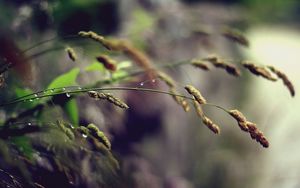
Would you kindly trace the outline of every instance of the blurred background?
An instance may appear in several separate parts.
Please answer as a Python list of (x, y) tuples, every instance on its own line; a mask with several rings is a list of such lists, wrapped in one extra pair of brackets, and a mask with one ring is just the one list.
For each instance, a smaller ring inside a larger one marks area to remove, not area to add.
[[(112, 0), (48, 0), (0, 0), (0, 41), (12, 40), (20, 49), (24, 49), (40, 41), (58, 36), (63, 44), (63, 36), (76, 34), (82, 30), (87, 31), (92, 30), (102, 35), (128, 39), (138, 48), (145, 52), (155, 65), (182, 61), (183, 60), (206, 56), (213, 53), (225, 58), (237, 60), (248, 59), (260, 64), (274, 65), (287, 74), (296, 87), (296, 96), (292, 98), (284, 86), (279, 82), (273, 83), (243, 71), (241, 78), (236, 78), (215, 69), (205, 73), (188, 66), (177, 67), (164, 70), (174, 77), (179, 84), (191, 84), (199, 88), (209, 102), (231, 109), (239, 109), (264, 132), (270, 143), (270, 147), (266, 150), (257, 144), (238, 128), (235, 121), (217, 108), (205, 107), (205, 113), (221, 127), (221, 135), (216, 136), (205, 127), (195, 113), (186, 113), (168, 96), (135, 92), (119, 92), (118, 95), (122, 95), (131, 108), (124, 113), (100, 106), (89, 100), (81, 98), (77, 101), (80, 108), (80, 123), (93, 122), (108, 134), (112, 143), (112, 150), (121, 166), (122, 187), (157, 188), (243, 187), (247, 188), (284, 187), (289, 188), (300, 187), (300, 141), (299, 137), (300, 127), (299, 110), (300, 100), (297, 92), (300, 85), (299, 63), (300, 57), (300, 1), (296, 0), (163, 0), (126, 0), (122, 1)], [(75, 66), (82, 69), (92, 61), (93, 55), (98, 53), (96, 48), (84, 48), (78, 47), (80, 63), (75, 65), (68, 63), (64, 52), (57, 51), (43, 55), (33, 61), (30, 76), (25, 75), (23, 84), (35, 91), (42, 89), (55, 77)], [(240, 29), (250, 41), (249, 49), (234, 43), (219, 35), (224, 26)], [(83, 85), (100, 78), (96, 75), (82, 75), (77, 82)], [(140, 86), (140, 82), (145, 82), (144, 87), (154, 87), (146, 82), (148, 78), (142, 77), (137, 81), (129, 84), (134, 87)], [(1, 90), (10, 93), (10, 83), (16, 83), (15, 79), (4, 75), (8, 82)], [(164, 84), (158, 81), (153, 85), (161, 89), (168, 89)], [(6, 118), (6, 114), (0, 108), (2, 119)]]

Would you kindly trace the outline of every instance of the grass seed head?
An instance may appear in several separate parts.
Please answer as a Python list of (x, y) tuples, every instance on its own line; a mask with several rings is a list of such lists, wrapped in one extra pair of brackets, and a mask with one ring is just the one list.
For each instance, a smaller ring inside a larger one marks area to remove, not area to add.
[(161, 71), (157, 72), (157, 75), (159, 79), (167, 84), (170, 88), (174, 88), (175, 86), (175, 82), (170, 76), (165, 73)]
[(90, 97), (95, 99), (99, 99), (98, 92), (94, 91), (89, 91), (87, 92)]
[(204, 115), (204, 113), (200, 104), (196, 101), (195, 97), (192, 98), (194, 98), (193, 102), (195, 110), (198, 116), (202, 118)]
[(216, 134), (220, 134), (220, 130), (219, 126), (213, 123), (211, 119), (210, 120), (207, 116), (203, 116), (202, 118), (202, 122), (212, 131)]
[(258, 129), (254, 123), (247, 121), (247, 127), (248, 127), (251, 138), (255, 140), (259, 143), (264, 147), (267, 148), (269, 147), (269, 143), (268, 141), (262, 132), (259, 130)]
[(96, 99), (96, 100), (103, 99), (101, 100), (106, 100), (111, 103), (121, 108), (127, 109), (129, 108), (127, 104), (118, 98), (113, 96), (112, 94), (108, 93), (104, 93), (93, 91), (89, 91), (87, 92), (90, 97)]
[(77, 56), (73, 48), (67, 47), (66, 50), (67, 53), (69, 58), (74, 62), (77, 60)]
[(106, 99), (111, 103), (121, 108), (127, 109), (129, 108), (127, 104), (118, 98), (113, 96), (113, 95), (109, 93), (105, 93), (103, 97), (107, 96), (106, 97)]
[(206, 104), (206, 99), (201, 95), (200, 91), (195, 88), (194, 86), (190, 85), (186, 85), (185, 88), (188, 93), (195, 97), (195, 98), (199, 103), (200, 104)]
[(115, 72), (117, 70), (116, 61), (115, 61), (108, 56), (106, 55), (100, 55), (96, 57), (97, 61), (103, 65), (106, 69), (112, 72)]
[(191, 63), (194, 67), (207, 71), (211, 69), (207, 66), (209, 65), (206, 65), (204, 61), (195, 59), (191, 61)]
[(296, 96), (295, 95), (295, 91), (294, 87), (292, 83), (289, 79), (286, 74), (272, 66), (268, 66), (268, 67), (273, 73), (277, 75), (277, 77), (281, 79), (286, 87), (287, 87), (292, 97)]
[(104, 37), (100, 35), (99, 35), (96, 33), (92, 31), (84, 32), (86, 31), (81, 31), (77, 34), (82, 37), (90, 38), (98, 42), (103, 43), (104, 39)]
[(76, 128), (76, 129), (80, 134), (87, 135), (89, 134), (89, 130), (85, 127), (84, 126), (80, 126)]
[(179, 96), (175, 96), (178, 94), (175, 89), (176, 88), (171, 87), (169, 91), (171, 94), (175, 94), (171, 96), (173, 97), (173, 98), (176, 102), (178, 104), (183, 108), (185, 112), (188, 112), (190, 109), (190, 107), (187, 101), (181, 97)]
[(227, 28), (226, 28), (222, 31), (222, 35), (230, 40), (231, 40), (246, 47), (249, 47), (249, 40), (239, 31), (235, 29)]
[(93, 136), (98, 140), (104, 144), (107, 148), (109, 150), (111, 150), (111, 144), (110, 142), (103, 132), (99, 130), (97, 126), (93, 124), (89, 124), (87, 127), (87, 128), (92, 136)]
[(228, 63), (227, 63), (216, 55), (212, 54), (214, 55), (211, 55), (204, 59), (205, 60), (209, 62), (215, 66), (217, 68), (223, 69), (229, 74), (235, 76), (239, 76), (241, 75), (240, 71), (235, 65)]
[(264, 67), (258, 66), (248, 61), (244, 61), (243, 63), (242, 61), (242, 65), (252, 73), (255, 75), (264, 77), (264, 78), (269, 80), (272, 81), (277, 81), (277, 79), (273, 77), (269, 71)]
[(245, 116), (239, 111), (235, 109), (234, 110), (230, 110), (229, 113), (233, 118), (235, 118), (238, 123), (239, 127), (244, 131), (248, 132), (248, 128), (246, 122), (247, 120)]

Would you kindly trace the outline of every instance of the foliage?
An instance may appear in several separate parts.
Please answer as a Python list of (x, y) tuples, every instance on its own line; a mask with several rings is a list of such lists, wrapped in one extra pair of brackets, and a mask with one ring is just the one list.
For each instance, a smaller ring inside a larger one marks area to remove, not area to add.
[[(191, 57), (187, 60), (159, 65), (153, 63), (143, 50), (146, 43), (138, 38), (133, 37), (134, 42), (117, 38), (103, 36), (91, 31), (78, 31), (78, 35), (64, 37), (72, 39), (68, 42), (62, 41), (57, 37), (40, 42), (24, 50), (12, 51), (12, 54), (1, 53), (1, 75), (6, 74), (12, 77), (11, 70), (17, 70), (21, 63), (14, 62), (17, 58), (32, 60), (40, 55), (51, 54), (56, 55), (52, 48), (57, 46), (57, 40), (70, 46), (75, 45), (72, 40), (79, 40), (100, 45), (102, 54), (93, 57), (92, 63), (81, 70), (77, 63), (70, 62), (73, 68), (53, 79), (50, 84), (40, 91), (34, 91), (25, 87), (10, 86), (8, 81), (8, 89), (14, 91), (1, 102), (0, 106), (6, 116), (0, 128), (0, 177), (8, 177), (0, 180), (0, 186), (24, 187), (28, 186), (35, 187), (120, 187), (122, 182), (120, 177), (121, 173), (119, 163), (114, 156), (109, 134), (101, 130), (97, 122), (89, 122), (85, 124), (81, 122), (80, 112), (85, 110), (81, 105), (79, 98), (84, 98), (88, 100), (94, 100), (98, 103), (106, 102), (119, 110), (125, 110), (136, 107), (127, 105), (126, 101), (108, 92), (128, 91), (167, 95), (173, 98), (176, 103), (186, 112), (194, 110), (203, 124), (211, 131), (216, 134), (221, 134), (221, 126), (215, 123), (213, 119), (209, 118), (205, 110), (206, 105), (220, 109), (235, 120), (240, 129), (265, 148), (269, 148), (269, 142), (257, 124), (250, 121), (238, 110), (227, 109), (214, 103), (209, 102), (199, 89), (192, 85), (181, 86), (173, 77), (165, 72), (161, 68), (177, 68), (181, 66), (192, 66), (202, 71), (209, 71), (214, 68), (222, 71), (226, 74), (239, 78), (243, 73), (256, 75), (273, 82), (281, 79), (293, 98), (295, 94), (295, 88), (285, 73), (270, 65), (262, 65), (249, 61), (229, 60), (214, 54), (198, 58)], [(138, 10), (133, 15), (138, 25), (131, 30), (140, 34), (155, 24), (155, 20), (145, 12)], [(229, 27), (217, 34), (244, 47), (249, 47), (249, 41), (241, 32)], [(100, 74), (102, 78), (92, 79), (91, 83), (82, 85), (78, 84), (80, 76), (85, 75), (89, 76), (93, 73)], [(159, 79), (168, 90), (158, 88), (142, 87), (147, 82), (154, 83)], [(75, 1), (60, 5), (65, 6), (70, 5), (70, 11), (72, 6), (88, 8), (91, 4), (86, 4), (82, 1)], [(134, 87), (127, 86), (141, 75), (145, 76), (147, 80), (141, 83), (141, 87)], [(28, 53), (46, 44), (51, 45), (45, 50), (38, 50), (29, 56)], [(71, 54), (68, 46), (67, 52), (72, 61), (81, 61)], [(49, 182), (47, 177), (54, 176), (60, 181), (54, 182)], [(79, 47), (86, 48), (85, 43), (78, 43)], [(9, 113), (9, 108), (15, 108), (15, 113)], [(181, 93), (179, 89), (185, 89), (186, 93)], [(116, 82), (120, 86), (115, 86)]]

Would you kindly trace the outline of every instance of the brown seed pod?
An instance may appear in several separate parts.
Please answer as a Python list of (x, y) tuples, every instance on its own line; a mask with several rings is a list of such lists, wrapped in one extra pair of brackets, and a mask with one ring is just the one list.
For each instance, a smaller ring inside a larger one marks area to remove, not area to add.
[(206, 104), (206, 102), (205, 98), (201, 95), (200, 91), (196, 89), (196, 88), (191, 85), (186, 85), (185, 88), (188, 93), (195, 97), (195, 98), (199, 103), (200, 104)]
[(94, 32), (90, 31), (88, 32), (80, 31), (78, 34), (83, 37), (91, 38), (92, 39), (96, 41), (101, 43), (103, 46), (109, 50), (122, 52), (128, 57), (133, 60), (136, 64), (140, 66), (146, 70), (149, 78), (152, 79), (156, 76), (156, 72), (151, 63), (148, 57), (142, 52), (133, 46), (130, 42), (122, 40), (116, 39), (107, 39), (102, 36), (99, 35)]
[(195, 67), (199, 68), (206, 71), (210, 70), (211, 69), (207, 66), (209, 65), (206, 65), (204, 61), (195, 59), (191, 61), (191, 64)]
[(269, 147), (269, 143), (268, 141), (261, 131), (257, 129), (256, 124), (255, 124), (251, 122), (247, 121), (247, 127), (248, 127), (251, 138), (254, 139), (262, 145), (263, 147), (267, 148)]
[(223, 69), (226, 70), (227, 73), (234, 76), (239, 76), (241, 75), (240, 71), (235, 65), (228, 63), (225, 62), (217, 56), (215, 55), (210, 55), (209, 57), (203, 59), (207, 61), (208, 61), (212, 64), (217, 68)]
[(234, 65), (230, 64), (226, 64), (225, 66), (225, 70), (226, 70), (228, 74), (235, 76), (240, 76), (241, 74), (239, 69)]
[(102, 99), (102, 100), (106, 100), (111, 103), (121, 108), (127, 109), (129, 108), (128, 105), (118, 98), (113, 96), (112, 94), (108, 93), (104, 93), (93, 91), (89, 91), (87, 92), (90, 97), (93, 98), (97, 100)]
[(295, 95), (295, 91), (294, 87), (292, 83), (285, 74), (281, 71), (272, 66), (268, 66), (268, 67), (273, 73), (277, 75), (277, 77), (281, 79), (286, 87), (287, 87), (292, 97), (296, 96)]
[(203, 116), (202, 118), (202, 122), (212, 131), (216, 134), (220, 134), (220, 130), (219, 126), (213, 123), (211, 119), (210, 120), (207, 116)]
[(74, 49), (73, 49), (69, 47), (67, 47), (66, 50), (67, 53), (69, 58), (74, 62), (76, 61), (77, 57), (76, 53), (75, 53)]
[(99, 99), (98, 94), (98, 92), (94, 91), (89, 91), (87, 92), (90, 97), (95, 99)]
[(222, 31), (222, 35), (230, 40), (238, 43), (246, 47), (249, 47), (249, 42), (247, 38), (239, 31), (235, 29), (227, 28), (226, 28)]
[(174, 100), (175, 100), (177, 104), (181, 105), (185, 112), (188, 112), (190, 109), (190, 107), (187, 101), (181, 97), (175, 95), (178, 94), (175, 89), (176, 88), (171, 87), (173, 88), (170, 88), (169, 92), (172, 94), (175, 94), (173, 95), (172, 96)]
[(202, 109), (200, 104), (196, 101), (195, 97), (192, 98), (194, 98), (193, 102), (195, 110), (198, 116), (202, 118), (204, 115), (204, 113)]
[(108, 56), (106, 55), (100, 55), (96, 57), (97, 61), (103, 65), (106, 69), (112, 72), (116, 71), (117, 70), (116, 61), (115, 61)]
[(80, 36), (93, 39), (94, 40), (101, 43), (103, 42), (104, 38), (103, 36), (99, 35), (96, 33), (92, 31), (84, 32), (86, 31), (81, 31), (77, 34)]
[(93, 39), (93, 40), (102, 44), (106, 49), (114, 51), (122, 51), (123, 49), (122, 41), (120, 40), (110, 40), (106, 39), (102, 36), (92, 31), (84, 32), (86, 31), (81, 31), (77, 34), (80, 36)]
[(242, 130), (248, 132), (248, 128), (246, 122), (247, 120), (245, 116), (239, 111), (235, 109), (234, 110), (230, 110), (229, 113), (233, 118), (235, 118), (238, 123), (238, 124), (241, 129)]
[(252, 73), (255, 75), (264, 77), (265, 78), (271, 81), (277, 81), (277, 79), (273, 77), (269, 71), (264, 67), (258, 66), (248, 61), (244, 61), (243, 63), (242, 61), (242, 65)]

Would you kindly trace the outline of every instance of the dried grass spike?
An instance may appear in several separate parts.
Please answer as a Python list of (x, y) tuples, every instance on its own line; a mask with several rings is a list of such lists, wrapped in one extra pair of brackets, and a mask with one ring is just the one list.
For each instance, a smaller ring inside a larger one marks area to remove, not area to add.
[(74, 62), (77, 60), (77, 56), (73, 48), (67, 47), (66, 50), (67, 53), (69, 58)]
[(170, 76), (165, 73), (161, 71), (160, 70), (157, 74), (158, 78), (163, 81), (171, 88), (175, 87), (175, 82)]
[(208, 61), (212, 63), (217, 62), (219, 58), (216, 54), (211, 54), (209, 55), (205, 58), (203, 59), (204, 61)]
[(79, 133), (87, 136), (89, 134), (89, 130), (85, 127), (84, 126), (80, 126), (77, 128), (76, 129)]
[(249, 42), (247, 38), (239, 31), (235, 29), (227, 28), (226, 28), (222, 31), (222, 35), (230, 40), (231, 40), (240, 44), (246, 47), (249, 47)]
[(241, 129), (242, 130), (248, 132), (248, 128), (246, 123), (247, 121), (246, 117), (239, 111), (235, 109), (234, 110), (230, 110), (229, 113), (233, 118), (235, 118), (238, 123), (238, 124)]
[(217, 68), (220, 68), (226, 70), (227, 73), (234, 76), (239, 76), (241, 75), (240, 71), (235, 65), (231, 64), (225, 62), (217, 56), (215, 55), (211, 55), (208, 57), (204, 59), (208, 61), (212, 64)]
[(231, 64), (226, 64), (225, 69), (226, 70), (228, 74), (235, 76), (240, 76), (241, 74), (239, 69), (235, 66)]
[(94, 91), (89, 91), (87, 92), (90, 97), (95, 99), (99, 99), (98, 92)]
[(211, 69), (209, 68), (208, 65), (205, 64), (204, 61), (195, 59), (196, 60), (192, 60), (191, 63), (193, 66), (201, 69), (207, 71)]
[(193, 102), (195, 110), (198, 116), (202, 118), (204, 115), (204, 113), (200, 104), (196, 101), (194, 97), (192, 98), (194, 98)]
[(247, 127), (249, 128), (249, 132), (252, 139), (254, 139), (258, 142), (264, 147), (267, 148), (269, 147), (269, 143), (268, 141), (261, 131), (257, 129), (256, 124), (255, 124), (251, 122), (247, 122)]
[(177, 93), (174, 88), (170, 88), (170, 91), (168, 91), (172, 94), (175, 94), (173, 95), (172, 96), (174, 100), (175, 100), (177, 104), (181, 105), (185, 112), (188, 112), (190, 109), (190, 107), (187, 101), (182, 98), (182, 97), (177, 96), (176, 97)]
[(106, 100), (111, 103), (121, 108), (127, 109), (129, 108), (127, 104), (122, 101), (118, 98), (113, 96), (112, 94), (108, 93), (104, 93), (93, 91), (88, 91), (88, 95), (92, 98), (97, 99), (95, 100), (103, 99), (101, 100)]
[(80, 31), (78, 34), (78, 35), (83, 37), (90, 38), (98, 42), (103, 43), (104, 39), (104, 37), (100, 35), (99, 35), (96, 33), (92, 31), (84, 32), (86, 31)]
[(207, 116), (203, 116), (202, 119), (203, 123), (212, 131), (216, 134), (220, 134), (220, 130), (219, 126), (213, 123), (211, 119), (210, 120)]
[(193, 95), (195, 98), (199, 103), (200, 104), (206, 104), (206, 102), (205, 98), (201, 95), (200, 91), (196, 89), (196, 88), (191, 85), (186, 85), (185, 88), (189, 94)]
[(265, 68), (260, 66), (258, 66), (248, 61), (244, 61), (243, 63), (242, 61), (242, 65), (252, 73), (258, 76), (261, 76), (271, 81), (277, 81), (277, 79), (273, 77), (269, 71)]
[(110, 142), (103, 132), (99, 130), (97, 126), (93, 124), (89, 124), (87, 127), (87, 128), (92, 136), (93, 136), (98, 140), (104, 144), (107, 148), (109, 150), (111, 150), (111, 144)]
[(273, 73), (277, 75), (277, 77), (281, 79), (286, 87), (287, 87), (292, 97), (293, 96), (294, 98), (295, 94), (295, 90), (294, 87), (292, 83), (288, 78), (286, 75), (286, 74), (272, 66), (268, 66), (268, 67)]
[(113, 95), (109, 93), (107, 93), (103, 95), (106, 95), (108, 101), (113, 104), (121, 108), (127, 109), (129, 108), (127, 104), (122, 101), (118, 98), (113, 96)]
[(239, 122), (243, 122), (247, 121), (245, 116), (239, 111), (236, 109), (232, 110), (229, 111), (229, 112), (231, 116), (237, 120)]
[(116, 61), (115, 61), (108, 56), (106, 55), (100, 55), (96, 57), (97, 61), (102, 64), (103, 64), (104, 67), (108, 70), (113, 72), (117, 70)]

